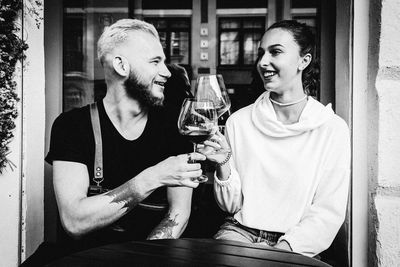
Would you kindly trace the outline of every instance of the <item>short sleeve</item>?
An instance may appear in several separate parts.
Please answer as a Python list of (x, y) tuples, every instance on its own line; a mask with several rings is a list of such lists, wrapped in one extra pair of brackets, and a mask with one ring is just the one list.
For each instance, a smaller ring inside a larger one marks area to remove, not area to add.
[[(51, 129), (50, 146), (49, 151), (45, 159), (50, 164), (52, 164), (54, 160), (69, 161), (81, 163), (88, 165), (88, 142), (89, 144), (88, 135), (87, 129), (90, 127), (84, 126), (83, 120), (88, 119), (82, 113), (83, 109), (80, 110), (61, 114), (54, 122)], [(89, 121), (88, 126), (92, 127)]]

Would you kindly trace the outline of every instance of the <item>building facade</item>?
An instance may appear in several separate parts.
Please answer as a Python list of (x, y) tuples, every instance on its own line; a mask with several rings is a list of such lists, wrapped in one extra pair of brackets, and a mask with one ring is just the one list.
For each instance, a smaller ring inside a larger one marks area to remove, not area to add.
[(101, 68), (96, 58), (96, 41), (102, 30), (119, 18), (136, 17), (154, 24), (159, 32), (168, 62), (181, 64), (187, 69), (193, 82), (198, 75), (205, 73), (219, 73), (223, 75), (233, 103), (233, 111), (249, 103), (257, 94), (251, 86), (258, 42), (265, 29), (274, 22), (281, 19), (298, 19), (314, 27), (319, 47), (318, 54), (321, 63), (320, 94), (316, 96), (323, 103), (333, 103), (336, 112), (347, 121), (351, 129), (352, 139), (352, 181), (347, 224), (343, 232), (345, 243), (339, 245), (349, 253), (350, 266), (397, 266), (400, 261), (400, 170), (398, 162), (400, 155), (400, 107), (396, 104), (400, 97), (400, 39), (397, 25), (400, 25), (400, 3), (395, 0), (375, 0), (367, 2), (360, 0), (333, 1), (277, 0), (224, 1), (220, 0), (160, 1), (153, 0), (83, 1), (44, 1), (44, 10), (39, 10), (39, 16), (44, 14), (44, 19), (38, 28), (34, 17), (27, 15), (32, 2), (25, 0), (25, 16), (21, 16), (22, 36), (30, 46), (16, 79), (19, 84), (20, 106), (14, 140), (11, 145), (10, 157), (17, 167), (13, 169), (7, 169), (0, 177), (0, 187), (6, 189), (0, 196), (0, 213), (12, 215), (0, 221), (0, 251), (4, 252), (0, 261), (2, 266), (17, 266), (33, 253), (40, 243), (56, 239), (56, 207), (52, 190), (51, 167), (43, 162), (44, 156), (47, 151), (51, 124), (60, 112), (89, 103), (102, 97), (105, 89)]

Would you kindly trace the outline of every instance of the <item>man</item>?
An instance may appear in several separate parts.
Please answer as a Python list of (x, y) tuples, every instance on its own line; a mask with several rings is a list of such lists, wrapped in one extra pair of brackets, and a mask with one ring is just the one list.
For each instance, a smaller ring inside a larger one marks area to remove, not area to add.
[[(183, 145), (175, 125), (169, 125), (158, 107), (162, 105), (164, 96), (164, 85), (171, 74), (164, 63), (165, 58), (158, 34), (153, 26), (143, 21), (128, 19), (123, 19), (106, 28), (98, 42), (98, 57), (103, 67), (107, 86), (107, 92), (105, 98), (97, 103), (99, 112), (103, 147), (104, 179), (100, 186), (111, 191), (88, 197), (88, 188), (94, 175), (93, 171), (95, 143), (90, 118), (89, 105), (60, 115), (53, 125), (50, 150), (45, 160), (53, 164), (53, 182), (62, 226), (71, 237), (78, 240), (82, 248), (99, 244), (146, 237), (150, 239), (178, 238), (186, 227), (190, 213), (192, 189), (199, 185), (195, 178), (201, 175), (201, 167), (199, 163), (189, 164), (187, 159), (204, 160), (205, 156), (197, 153), (181, 154), (190, 150), (190, 146)], [(162, 220), (154, 221), (159, 212), (152, 213), (137, 206), (145, 199), (151, 203), (162, 197), (165, 186), (168, 203), (168, 210)]]

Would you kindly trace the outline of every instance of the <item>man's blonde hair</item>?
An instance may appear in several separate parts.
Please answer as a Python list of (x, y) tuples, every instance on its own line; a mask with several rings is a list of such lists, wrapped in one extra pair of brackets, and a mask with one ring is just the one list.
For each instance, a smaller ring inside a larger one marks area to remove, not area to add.
[(105, 29), (101, 35), (98, 41), (97, 46), (97, 55), (100, 62), (103, 65), (106, 55), (112, 51), (115, 47), (125, 42), (128, 38), (128, 34), (132, 32), (139, 31), (151, 34), (156, 38), (159, 39), (159, 36), (157, 31), (153, 25), (143, 21), (135, 19), (122, 19), (117, 21), (113, 24)]

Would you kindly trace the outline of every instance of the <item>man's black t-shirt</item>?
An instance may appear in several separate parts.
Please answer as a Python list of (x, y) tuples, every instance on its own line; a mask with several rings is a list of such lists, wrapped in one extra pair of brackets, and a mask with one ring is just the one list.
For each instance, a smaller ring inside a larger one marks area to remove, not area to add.
[[(126, 140), (114, 126), (105, 111), (103, 101), (98, 101), (98, 107), (101, 127), (103, 148), (103, 171), (104, 180), (101, 184), (103, 188), (114, 189), (134, 177), (145, 169), (158, 163), (170, 156), (191, 152), (191, 144), (184, 140), (179, 134), (176, 123), (172, 123), (171, 118), (166, 119), (166, 113), (161, 109), (153, 110), (149, 113), (147, 122), (143, 132), (136, 140)], [(51, 164), (55, 160), (68, 161), (81, 163), (87, 166), (90, 180), (93, 176), (93, 171), (95, 144), (90, 115), (90, 107), (87, 106), (61, 114), (54, 122), (51, 134), (50, 149), (45, 161)], [(161, 212), (144, 210), (137, 206), (116, 223), (127, 231), (121, 235), (123, 240), (144, 239), (160, 221), (165, 214)], [(94, 242), (89, 241), (89, 246), (97, 245), (103, 243), (108, 243), (110, 238), (108, 233), (109, 229), (105, 229), (88, 236), (89, 239), (98, 239)], [(166, 202), (166, 188), (159, 188), (143, 201), (147, 203), (155, 203)], [(111, 241), (121, 241), (113, 231)], [(100, 241), (100, 236), (104, 237), (105, 241)], [(91, 179), (90, 183), (95, 184)]]

